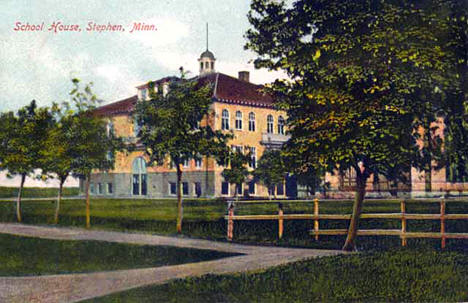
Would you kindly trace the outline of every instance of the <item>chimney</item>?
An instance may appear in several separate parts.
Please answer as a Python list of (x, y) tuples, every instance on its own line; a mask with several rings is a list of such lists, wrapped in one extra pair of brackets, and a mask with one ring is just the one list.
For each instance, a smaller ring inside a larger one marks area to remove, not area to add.
[(238, 79), (246, 82), (249, 82), (249, 72), (247, 71), (239, 71), (238, 74)]

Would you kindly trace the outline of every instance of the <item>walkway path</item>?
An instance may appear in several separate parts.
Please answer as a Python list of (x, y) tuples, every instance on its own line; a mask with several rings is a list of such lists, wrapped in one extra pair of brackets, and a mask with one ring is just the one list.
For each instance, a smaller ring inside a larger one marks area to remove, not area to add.
[(215, 274), (220, 274), (249, 271), (253, 271), (313, 257), (335, 255), (341, 251), (327, 250), (301, 249), (244, 245), (195, 239), (168, 237), (144, 234), (64, 228), (45, 227), (17, 224), (0, 223), (0, 233), (52, 239), (69, 240), (94, 240), (125, 243), (153, 245), (161, 245), (212, 250), (244, 254), (244, 255), (203, 262), (151, 268), (77, 274), (54, 275), (31, 277), (0, 277), (0, 302), (73, 302), (105, 295), (151, 284), (161, 284), (174, 279), (192, 276), (199, 276), (210, 273)]

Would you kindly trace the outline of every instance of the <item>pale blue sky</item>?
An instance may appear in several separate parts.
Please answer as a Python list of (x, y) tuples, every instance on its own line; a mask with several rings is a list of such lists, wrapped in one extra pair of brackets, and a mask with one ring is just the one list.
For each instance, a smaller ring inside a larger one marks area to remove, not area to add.
[[(177, 74), (179, 66), (183, 66), (194, 74), (198, 73), (197, 63), (196, 59), (205, 48), (205, 22), (209, 23), (210, 48), (217, 58), (217, 70), (235, 76), (238, 70), (247, 69), (252, 72), (251, 78), (253, 82), (262, 83), (273, 80), (275, 76), (263, 71), (253, 71), (252, 65), (246, 65), (253, 55), (243, 50), (245, 42), (243, 35), (249, 26), (246, 16), (251, 1), (245, 0), (229, 0), (217, 1), (201, 0), (103, 1), (54, 1), (50, 0), (36, 1), (9, 1), (1, 0), (0, 7), (2, 14), (0, 21), (0, 111), (14, 110), (36, 99), (41, 106), (53, 102), (65, 100), (70, 89), (70, 77), (77, 77), (86, 82), (93, 81), (95, 85), (95, 93), (107, 103), (132, 95), (135, 91), (134, 87), (151, 79)], [(91, 33), (84, 31), (89, 21), (101, 24), (121, 24), (128, 28), (126, 32)], [(60, 21), (65, 24), (79, 24), (83, 30), (79, 33), (71, 32), (52, 33), (46, 30), (55, 21)], [(132, 22), (154, 23), (158, 29), (156, 32), (129, 34)], [(17, 21), (33, 24), (45, 23), (43, 32), (17, 32), (13, 30)]]
[[(0, 111), (16, 110), (34, 99), (41, 105), (48, 105), (55, 101), (59, 102), (67, 100), (71, 85), (70, 78), (77, 77), (85, 82), (94, 81), (94, 92), (107, 103), (125, 98), (136, 93), (135, 86), (168, 75), (177, 75), (179, 66), (183, 66), (195, 76), (198, 72), (198, 56), (206, 49), (205, 24), (209, 23), (209, 48), (217, 57), (216, 70), (236, 77), (239, 70), (251, 70), (251, 82), (262, 83), (271, 81), (279, 75), (256, 70), (247, 62), (255, 56), (243, 50), (245, 42), (243, 36), (249, 25), (246, 16), (250, 4), (250, 0), (121, 0), (117, 1), (51, 0), (0, 0), (0, 39)], [(127, 28), (126, 32), (91, 33), (84, 31), (89, 21), (101, 24), (122, 24)], [(66, 24), (79, 24), (82, 29), (80, 33), (70, 32), (52, 33), (47, 30), (51, 23), (59, 21)], [(159, 30), (155, 32), (129, 34), (132, 22), (154, 23)], [(43, 32), (18, 32), (13, 30), (17, 21), (24, 23), (35, 24), (45, 23)], [(16, 186), (19, 182), (18, 178), (6, 179), (4, 173), (0, 173), (0, 185)], [(44, 186), (44, 183), (28, 179), (26, 186)], [(56, 187), (56, 181), (47, 185)]]

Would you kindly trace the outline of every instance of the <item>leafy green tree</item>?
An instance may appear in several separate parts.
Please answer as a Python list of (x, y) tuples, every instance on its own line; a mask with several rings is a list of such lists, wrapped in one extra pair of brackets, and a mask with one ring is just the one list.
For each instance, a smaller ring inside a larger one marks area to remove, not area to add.
[(264, 185), (268, 188), (269, 197), (271, 200), (271, 195), (272, 193), (276, 199), (276, 192), (275, 188), (278, 184), (282, 184), (285, 178), (288, 171), (285, 164), (284, 160), (279, 150), (266, 150), (262, 155), (257, 164), (254, 174), (255, 179), (260, 181)]
[(249, 162), (251, 161), (251, 155), (248, 153), (244, 153), (240, 150), (235, 150), (230, 153), (229, 158), (229, 166), (223, 170), (222, 175), (226, 181), (230, 184), (235, 184), (235, 189), (234, 198), (238, 198), (237, 197), (239, 191), (239, 188), (247, 179), (250, 173), (247, 167)]
[(442, 89), (441, 98), (443, 119), (445, 123), (443, 164), (449, 168), (448, 174), (451, 180), (459, 182), (468, 182), (468, 84), (467, 80), (468, 76), (468, 60), (467, 56), (468, 50), (468, 3), (465, 1), (451, 0), (432, 0), (427, 10), (438, 12), (435, 17), (444, 25), (439, 36), (441, 42), (442, 48), (450, 54), (449, 60), (451, 68), (449, 75), (446, 79), (447, 83)]
[(310, 168), (302, 171), (298, 171), (295, 175), (297, 179), (297, 183), (307, 188), (307, 193), (310, 195), (314, 195), (317, 190), (318, 192), (321, 188), (322, 183), (323, 185), (323, 180), (324, 176), (318, 173), (317, 172), (314, 168)]
[(57, 103), (52, 106), (52, 114), (55, 118), (55, 122), (46, 135), (45, 133), (46, 140), (44, 148), (40, 152), (40, 161), (43, 176), (51, 177), (51, 174), (59, 180), (59, 187), (54, 218), (55, 224), (58, 224), (63, 188), (63, 186), (67, 178), (72, 174), (74, 167), (74, 158), (76, 154), (74, 150), (76, 146), (72, 130), (78, 126), (74, 125), (75, 119), (73, 111), (67, 103), (63, 103), (61, 108)]
[(45, 146), (44, 134), (46, 134), (53, 123), (53, 118), (46, 107), (38, 108), (34, 99), (30, 104), (18, 110), (16, 116), (11, 113), (3, 114), (1, 118), (1, 124), (6, 128), (2, 130), (1, 140), (3, 145), (1, 159), (1, 168), (7, 170), (9, 176), (15, 175), (19, 175), (21, 178), (16, 206), (17, 218), (18, 222), (22, 222), (21, 205), (22, 192), (26, 177), (34, 174), (34, 171), (40, 167), (39, 160), (40, 156), (40, 152)]
[(444, 87), (450, 63), (446, 61), (447, 52), (442, 49), (432, 28), (441, 26), (430, 15), (410, 1), (348, 0), (299, 0), (287, 6), (283, 1), (253, 0), (248, 18), (253, 28), (247, 32), (247, 48), (258, 53), (255, 66), (285, 71), (291, 80), (277, 81), (270, 87), (288, 114), (288, 127), (292, 136), (286, 147), (304, 161), (301, 165), (311, 166), (331, 172), (354, 170), (356, 177), (356, 195), (344, 250), (353, 251), (368, 178), (374, 173), (405, 179), (413, 162), (418, 168), (422, 154), (416, 144), (415, 134), (426, 116), (432, 118), (434, 113), (424, 105), (428, 99), (437, 97), (434, 87)]
[[(122, 140), (107, 132), (106, 123), (103, 119), (95, 115), (93, 111), (98, 103), (98, 99), (91, 89), (92, 83), (86, 85), (82, 90), (79, 79), (72, 79), (74, 87), (70, 93), (72, 106), (74, 113), (65, 120), (66, 133), (57, 135), (60, 136), (64, 135), (71, 144), (69, 151), (65, 153), (63, 160), (68, 156), (72, 159), (71, 166), (74, 176), (84, 179), (85, 183), (86, 213), (86, 228), (91, 227), (90, 216), (90, 203), (89, 190), (91, 174), (94, 170), (106, 171), (113, 168), (115, 160), (114, 157), (115, 152), (124, 148)], [(64, 169), (69, 164), (64, 163)]]
[(219, 164), (223, 162), (228, 152), (227, 142), (232, 136), (212, 129), (213, 113), (210, 109), (212, 92), (211, 86), (202, 86), (196, 81), (187, 81), (181, 68), (182, 74), (181, 80), (171, 82), (167, 94), (163, 94), (160, 89), (156, 94), (154, 84), (150, 82), (150, 94), (151, 100), (137, 103), (135, 115), (137, 123), (141, 126), (138, 136), (146, 154), (149, 158), (149, 165), (156, 164), (163, 165), (168, 156), (175, 166), (177, 174), (177, 198), (178, 202), (177, 232), (181, 234), (183, 213), (182, 200), (182, 178), (184, 161), (202, 156), (215, 157)]

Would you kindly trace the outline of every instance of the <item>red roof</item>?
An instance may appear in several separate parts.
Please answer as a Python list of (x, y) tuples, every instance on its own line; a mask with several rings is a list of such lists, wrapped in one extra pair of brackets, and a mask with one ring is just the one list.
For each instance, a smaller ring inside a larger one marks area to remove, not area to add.
[[(215, 102), (229, 103), (250, 106), (272, 108), (274, 102), (271, 96), (262, 92), (261, 90), (263, 86), (240, 80), (236, 78), (220, 73), (212, 73), (204, 76), (192, 78), (201, 84), (212, 83), (213, 85), (213, 98)], [(137, 101), (137, 97), (136, 95), (129, 98), (102, 106), (95, 110), (95, 114), (107, 116), (128, 113), (132, 112)]]
[(132, 96), (126, 99), (115, 102), (99, 107), (95, 110), (94, 109), (94, 113), (98, 115), (109, 116), (121, 114), (128, 113), (132, 112), (137, 101), (138, 100), (137, 95)]
[(259, 107), (273, 107), (274, 102), (271, 96), (262, 92), (263, 86), (244, 81), (221, 73), (213, 73), (199, 78), (199, 82), (205, 83), (206, 81), (214, 83), (214, 88), (213, 97), (219, 102), (236, 104)]

